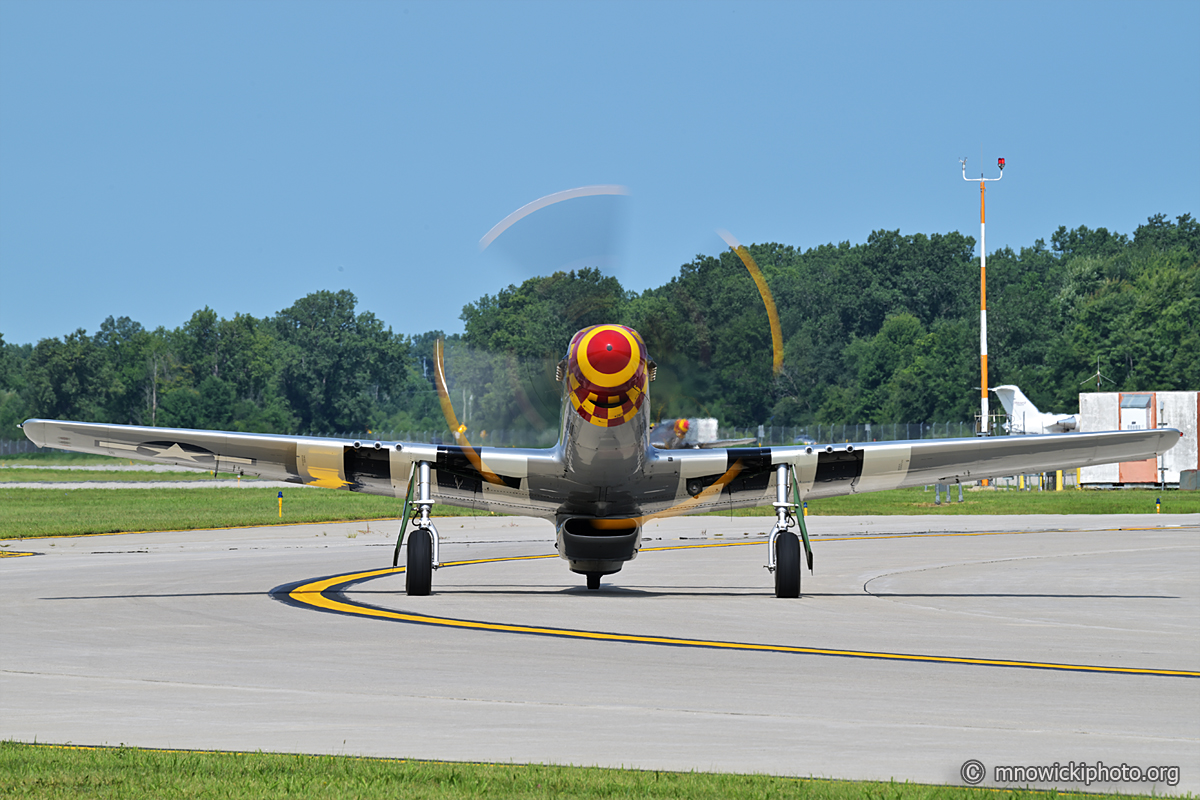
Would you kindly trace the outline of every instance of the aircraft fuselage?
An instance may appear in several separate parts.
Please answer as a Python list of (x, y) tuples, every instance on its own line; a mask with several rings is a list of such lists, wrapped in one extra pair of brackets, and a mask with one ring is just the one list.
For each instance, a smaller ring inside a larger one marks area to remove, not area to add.
[(556, 546), (573, 571), (584, 574), (611, 574), (635, 556), (640, 546), (642, 503), (648, 492), (654, 495), (654, 484), (661, 483), (664, 495), (673, 494), (678, 482), (663, 471), (646, 469), (648, 460), (657, 458), (650, 444), (649, 406), (647, 395), (651, 369), (644, 342), (634, 330), (620, 325), (599, 325), (579, 331), (570, 342), (563, 372), (564, 394), (560, 447), (568, 492), (556, 516)]

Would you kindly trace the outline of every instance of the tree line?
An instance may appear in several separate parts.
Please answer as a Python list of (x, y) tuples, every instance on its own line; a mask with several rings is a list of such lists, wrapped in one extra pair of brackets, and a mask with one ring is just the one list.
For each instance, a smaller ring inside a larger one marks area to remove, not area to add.
[(211, 428), (265, 432), (328, 431), (359, 427), (387, 404), (392, 394), (405, 385), (409, 346), (407, 338), (395, 334), (370, 312), (357, 312), (353, 293), (324, 291), (310, 294), (275, 315), (260, 319), (240, 313), (227, 320), (206, 306), (178, 328), (149, 330), (127, 317), (108, 317), (93, 336), (81, 328), (61, 338), (44, 339), (32, 346), (4, 343), (0, 364), (0, 425), (31, 416), (142, 425)]
[[(574, 332), (593, 323), (616, 322), (638, 329), (659, 367), (650, 391), (654, 417), (711, 416), (733, 426), (972, 420), (979, 404), (979, 270), (974, 238), (957, 233), (923, 235), (880, 230), (860, 244), (839, 243), (802, 250), (772, 242), (749, 247), (774, 296), (784, 337), (783, 368), (774, 373), (769, 319), (754, 283), (736, 253), (696, 257), (667, 284), (638, 293), (624, 289), (616, 278), (590, 268), (532, 278), (465, 305), (463, 335), (395, 334), (346, 291), (312, 293), (272, 316), (222, 318), (206, 306), (178, 328), (149, 330), (127, 317), (108, 317), (93, 335), (83, 329), (34, 344), (0, 343), (0, 423), (6, 430), (28, 416), (136, 424), (289, 433), (350, 431), (443, 430), (446, 426), (433, 381), (434, 342), (444, 338), (446, 371), (455, 414), (475, 434), (502, 429), (553, 430), (561, 407), (553, 371)], [(988, 254), (989, 385), (1016, 383), (1042, 409), (1073, 413), (1097, 370), (1106, 391), (1200, 389), (1200, 225), (1187, 213), (1173, 220), (1153, 215), (1130, 236), (1101, 229), (1059, 227), (1047, 242)]]

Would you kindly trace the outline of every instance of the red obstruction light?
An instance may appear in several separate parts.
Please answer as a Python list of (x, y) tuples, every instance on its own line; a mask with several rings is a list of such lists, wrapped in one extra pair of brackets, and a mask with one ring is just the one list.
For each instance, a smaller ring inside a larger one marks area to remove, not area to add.
[(998, 165), (1000, 170), (1003, 171), (1003, 170), (1005, 166), (1005, 159), (1003, 158), (999, 158), (998, 161)]

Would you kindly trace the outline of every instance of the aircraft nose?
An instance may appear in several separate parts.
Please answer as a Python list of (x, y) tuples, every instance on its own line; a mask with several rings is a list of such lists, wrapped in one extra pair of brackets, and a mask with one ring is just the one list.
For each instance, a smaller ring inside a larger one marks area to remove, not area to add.
[(586, 378), (592, 383), (601, 387), (615, 387), (627, 381), (637, 369), (634, 350), (635, 345), (630, 336), (615, 328), (598, 330), (585, 341), (580, 349), (579, 356), (580, 368)]
[(594, 326), (583, 330), (573, 337), (569, 353), (567, 379), (569, 390), (567, 394), (573, 407), (583, 419), (598, 427), (614, 427), (627, 422), (641, 411), (646, 394), (647, 364), (644, 344), (636, 332), (621, 325)]

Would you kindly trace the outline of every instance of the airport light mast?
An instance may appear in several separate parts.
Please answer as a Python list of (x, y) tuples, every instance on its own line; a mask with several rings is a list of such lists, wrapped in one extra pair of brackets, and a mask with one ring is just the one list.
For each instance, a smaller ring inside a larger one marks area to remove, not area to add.
[[(985, 185), (987, 181), (998, 181), (1002, 179), (1006, 159), (998, 158), (1000, 176), (995, 178), (984, 178), (982, 171), (979, 179), (981, 204), (980, 209), (981, 232), (980, 239), (980, 270), (981, 292), (980, 323), (980, 351), (982, 380), (981, 385), (981, 406), (980, 433), (985, 436), (989, 434), (989, 402), (988, 391), (986, 303), (986, 257), (985, 234)], [(965, 175), (966, 157), (961, 159), (963, 179), (968, 181), (973, 180)]]

